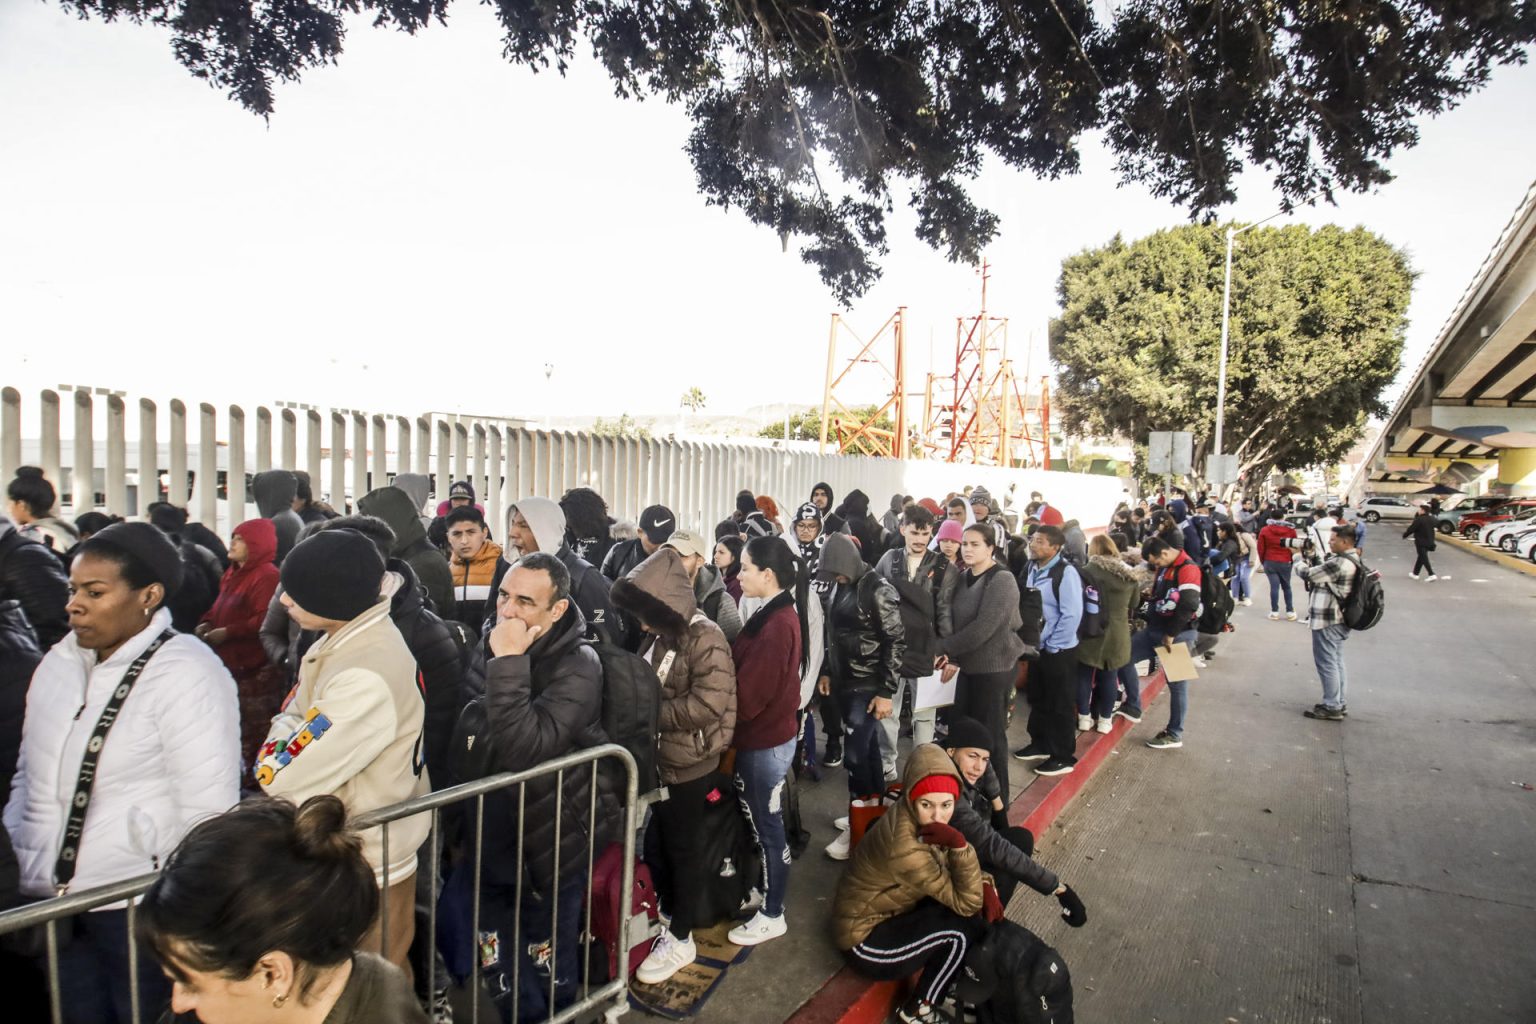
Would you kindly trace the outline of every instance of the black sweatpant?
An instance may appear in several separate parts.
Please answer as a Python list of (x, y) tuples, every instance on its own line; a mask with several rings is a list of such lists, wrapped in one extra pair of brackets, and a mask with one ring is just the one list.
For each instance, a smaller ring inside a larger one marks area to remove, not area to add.
[(985, 727), (991, 740), (990, 747), (991, 758), (1001, 789), (1001, 798), (1006, 806), (1009, 800), (1007, 721), (1007, 706), (1017, 674), (1017, 664), (1002, 671), (985, 673), (969, 673), (962, 670), (957, 680), (956, 697), (953, 709), (956, 713), (970, 717)]
[(1049, 653), (1042, 651), (1030, 670), (1028, 697), (1031, 708), (1028, 723), (1028, 730), (1032, 745), (1054, 757), (1075, 764), (1076, 725), (1077, 657), (1075, 648)]
[(697, 924), (698, 899), (704, 884), (703, 849), (705, 795), (720, 781), (714, 772), (696, 780), (668, 785), (669, 799), (652, 806), (652, 817), (645, 847), (647, 861), (664, 908), (672, 915), (671, 932), (675, 938), (686, 940)]
[(1416, 561), (1412, 570), (1413, 575), (1419, 575), (1422, 566), (1424, 573), (1431, 575), (1435, 575), (1434, 571), (1430, 563), (1429, 554), (1431, 549), (1416, 545)]
[(936, 1005), (942, 1001), (953, 983), (971, 945), (984, 936), (987, 927), (979, 914), (966, 919), (933, 899), (925, 899), (911, 911), (885, 920), (875, 927), (866, 938), (843, 954), (855, 971), (867, 977), (882, 981), (902, 979), (921, 969), (916, 993), (921, 1000)]

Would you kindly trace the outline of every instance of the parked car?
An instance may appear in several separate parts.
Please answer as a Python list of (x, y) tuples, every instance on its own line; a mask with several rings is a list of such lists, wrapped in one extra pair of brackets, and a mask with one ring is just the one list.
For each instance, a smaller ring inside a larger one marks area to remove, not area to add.
[(1470, 540), (1478, 536), (1483, 527), (1490, 523), (1508, 521), (1526, 509), (1536, 507), (1536, 498), (1528, 499), (1513, 499), (1488, 509), (1464, 516), (1458, 525), (1458, 529), (1463, 537)]
[(1363, 499), (1356, 509), (1357, 515), (1372, 524), (1383, 519), (1394, 519), (1405, 520), (1412, 519), (1417, 513), (1417, 506), (1400, 497), (1384, 496), (1374, 496)]
[(1516, 553), (1521, 557), (1529, 559), (1536, 563), (1536, 529), (1523, 535), (1517, 542)]
[(1517, 550), (1513, 541), (1514, 536), (1536, 525), (1536, 505), (1519, 512), (1511, 518), (1488, 523), (1480, 531), (1479, 542), (1488, 546), (1511, 552)]
[(1485, 495), (1474, 497), (1462, 497), (1443, 510), (1437, 516), (1437, 529), (1441, 534), (1448, 535), (1455, 533), (1462, 518), (1467, 515), (1486, 510), (1509, 501), (1508, 496), (1494, 495)]

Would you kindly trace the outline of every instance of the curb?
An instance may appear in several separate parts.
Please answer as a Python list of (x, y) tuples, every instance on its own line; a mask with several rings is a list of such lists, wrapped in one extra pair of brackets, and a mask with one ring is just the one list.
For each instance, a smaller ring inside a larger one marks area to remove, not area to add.
[[(1079, 734), (1077, 745), (1078, 768), (1069, 775), (1036, 779), (1013, 798), (1008, 809), (1009, 823), (1026, 827), (1039, 839), (1071, 801), (1089, 782), (1123, 738), (1137, 724), (1118, 717), (1111, 732), (1105, 735), (1092, 731)], [(786, 1020), (785, 1024), (881, 1024), (891, 1016), (904, 995), (906, 981), (875, 982), (843, 966)], [(1161, 668), (1152, 676), (1143, 678), (1141, 691), (1144, 716), (1166, 685)]]
[(1478, 557), (1529, 576), (1536, 577), (1536, 563), (1486, 547), (1475, 541), (1465, 540), (1458, 536), (1440, 535), (1437, 540)]

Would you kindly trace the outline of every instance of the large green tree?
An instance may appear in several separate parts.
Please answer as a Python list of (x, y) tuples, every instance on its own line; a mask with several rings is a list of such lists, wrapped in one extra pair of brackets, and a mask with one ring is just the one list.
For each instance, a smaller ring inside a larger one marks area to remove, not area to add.
[[(1226, 2), (1219, 0), (1134, 0), (1110, 5), (1103, 21), (1093, 0), (503, 0), (484, 0), (497, 10), (509, 62), (563, 71), (581, 48), (590, 50), (622, 96), (657, 96), (686, 105), (694, 126), (686, 145), (706, 202), (736, 209), (800, 247), (839, 300), (848, 303), (875, 283), (887, 245), (886, 218), (900, 200), (915, 210), (917, 236), (952, 260), (974, 262), (999, 229), (997, 216), (973, 203), (966, 189), (988, 155), (1013, 168), (1052, 178), (1077, 171), (1083, 133), (1102, 131), (1123, 176), (1204, 216), (1235, 198), (1234, 181), (1245, 162), (1264, 167), (1288, 201), (1374, 187), (1390, 179), (1384, 160), (1418, 139), (1414, 118), (1442, 111), (1485, 82), (1494, 65), (1521, 61), (1536, 32), (1536, 2), (1389, 0)], [(409, 34), (446, 19), (450, 0), (57, 0), (83, 17), (120, 18), (167, 27), (179, 62), (260, 116), (274, 112), (274, 85), (340, 57), (350, 14)]]
[[(1257, 229), (1238, 236), (1234, 256), (1224, 448), (1240, 457), (1243, 472), (1298, 468), (1338, 460), (1359, 438), (1367, 416), (1387, 413), (1380, 395), (1398, 373), (1413, 277), (1406, 254), (1364, 228), (1293, 226)], [(1123, 435), (1139, 443), (1150, 430), (1191, 430), (1196, 436), (1198, 466), (1212, 447), (1217, 399), (1225, 235), (1220, 227), (1188, 224), (1128, 243), (1117, 237), (1107, 245), (1065, 259), (1057, 291), (1064, 312), (1051, 328), (1051, 352), (1058, 371), (1056, 398), (1068, 431)]]

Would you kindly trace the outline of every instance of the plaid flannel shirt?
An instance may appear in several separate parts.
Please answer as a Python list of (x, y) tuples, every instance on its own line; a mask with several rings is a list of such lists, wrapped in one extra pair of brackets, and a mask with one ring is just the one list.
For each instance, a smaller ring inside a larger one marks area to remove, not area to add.
[(1353, 589), (1358, 571), (1355, 562), (1334, 553), (1324, 560), (1314, 553), (1308, 556), (1307, 564), (1298, 566), (1298, 572), (1311, 586), (1308, 603), (1308, 613), (1311, 629), (1317, 630), (1336, 625), (1343, 625), (1342, 601)]

